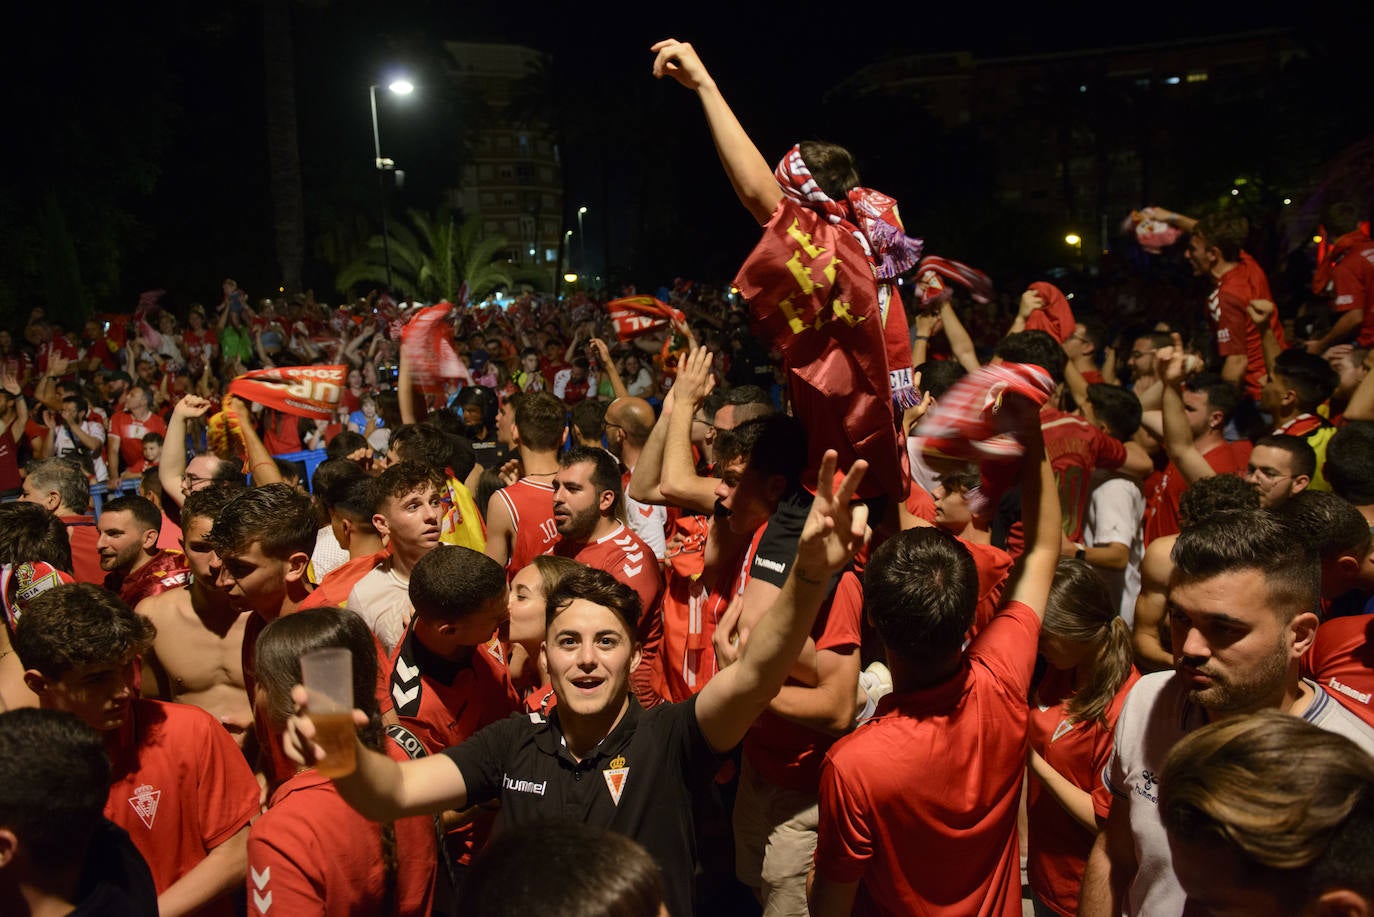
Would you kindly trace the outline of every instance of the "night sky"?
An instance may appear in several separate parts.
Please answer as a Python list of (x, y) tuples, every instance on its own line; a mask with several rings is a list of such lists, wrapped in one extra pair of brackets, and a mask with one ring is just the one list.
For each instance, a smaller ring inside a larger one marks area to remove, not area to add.
[[(758, 232), (724, 180), (696, 101), (677, 85), (651, 80), (649, 44), (668, 35), (693, 42), (747, 129), (771, 162), (798, 139), (813, 137), (850, 145), (872, 187), (903, 190), (920, 169), (922, 151), (901, 121), (870, 117), (858, 124), (818, 100), (827, 88), (865, 64), (896, 52), (969, 50), (982, 55), (1021, 54), (1156, 41), (1280, 26), (1317, 30), (1305, 7), (1231, 3), (1194, 11), (1175, 4), (1075, 4), (1003, 15), (973, 4), (855, 6), (815, 2), (648, 4), (628, 18), (610, 13), (611, 4), (367, 2), (290, 2), (307, 238), (305, 285), (332, 289), (328, 250), (377, 231), (366, 85), (404, 69), (421, 85), (408, 110), (383, 108), (384, 152), (406, 169), (406, 184), (392, 206), (432, 209), (442, 188), (453, 184), (466, 126), (481, 116), (448, 92), (424, 91), (445, 40), (521, 43), (554, 54), (563, 126), (568, 226), (579, 203), (590, 207), (586, 226), (591, 260), (642, 284), (658, 284), (675, 274), (725, 280), (731, 275)], [(72, 244), (63, 264), (75, 264), (90, 308), (130, 308), (139, 290), (165, 286), (174, 305), (214, 296), (220, 278), (233, 275), (252, 291), (270, 292), (276, 281), (264, 120), (263, 7), (257, 2), (149, 0), (132, 6), (59, 2), (25, 8), (13, 34), (7, 111), (24, 140), (6, 144), (15, 158), (0, 207), (0, 311), (24, 310), (51, 289), (34, 279), (56, 256), (37, 241), (60, 223)], [(656, 241), (633, 248), (637, 225), (657, 224)], [(939, 238), (939, 226), (908, 226), (914, 234)], [(655, 267), (655, 276), (636, 276), (635, 257)], [(919, 212), (919, 201), (903, 201), (905, 212)]]

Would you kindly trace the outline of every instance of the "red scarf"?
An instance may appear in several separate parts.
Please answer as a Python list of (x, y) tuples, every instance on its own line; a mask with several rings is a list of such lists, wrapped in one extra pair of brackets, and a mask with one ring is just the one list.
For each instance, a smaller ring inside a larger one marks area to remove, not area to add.
[(443, 394), (445, 381), (454, 380), (463, 385), (472, 385), (471, 375), (465, 361), (458, 355), (453, 345), (453, 326), (447, 320), (454, 306), (446, 300), (418, 311), (400, 330), (400, 348), (409, 370), (412, 384), (428, 395)]
[(605, 307), (616, 329), (618, 340), (624, 342), (648, 333), (666, 328), (674, 321), (685, 322), (685, 314), (652, 296), (640, 295), (619, 298), (606, 303)]
[(260, 403), (266, 408), (286, 414), (330, 421), (333, 417), (346, 381), (348, 365), (287, 366), (251, 371), (233, 380), (228, 387), (228, 393), (237, 396), (250, 403)]

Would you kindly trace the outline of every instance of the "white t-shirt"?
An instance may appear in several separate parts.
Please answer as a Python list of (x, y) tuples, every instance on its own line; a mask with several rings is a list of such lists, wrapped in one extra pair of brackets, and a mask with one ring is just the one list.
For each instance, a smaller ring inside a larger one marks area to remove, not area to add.
[(1093, 486), (1083, 528), (1083, 543), (1088, 546), (1101, 546), (1113, 543), (1125, 544), (1129, 550), (1127, 567), (1122, 571), (1096, 568), (1120, 603), (1120, 615), (1128, 625), (1133, 625), (1135, 602), (1140, 590), (1140, 564), (1143, 552), (1142, 522), (1145, 500), (1141, 487), (1132, 479), (1118, 474), (1099, 470), (1093, 473)]
[[(1132, 917), (1183, 914), (1187, 897), (1174, 875), (1168, 840), (1159, 814), (1159, 774), (1169, 752), (1182, 737), (1207, 723), (1205, 709), (1189, 700), (1186, 681), (1170, 670), (1143, 676), (1129, 692), (1116, 727), (1114, 750), (1101, 778), (1113, 797), (1112, 806), (1127, 805), (1139, 865), (1123, 902), (1123, 913)], [(1302, 680), (1315, 695), (1301, 718), (1314, 725), (1346, 737), (1374, 755), (1374, 729), (1352, 714), (1315, 682)]]
[[(90, 451), (95, 482), (99, 483), (106, 482), (108, 478), (108, 470), (103, 453), (106, 439), (106, 429), (98, 420), (89, 416), (78, 425), (82, 432), (99, 440), (100, 445)], [(70, 451), (78, 451), (78, 447), (85, 449), (83, 445), (77, 442), (75, 436), (68, 431), (65, 425), (59, 424), (55, 427), (54, 444), (54, 455), (65, 456)]]
[(312, 568), (317, 582), (350, 559), (349, 552), (339, 544), (331, 526), (325, 525), (317, 531), (316, 545), (311, 560)]
[(348, 596), (346, 607), (361, 617), (381, 642), (389, 655), (400, 640), (413, 614), (413, 607), (408, 596), (408, 580), (395, 573), (387, 562), (383, 562), (360, 579)]

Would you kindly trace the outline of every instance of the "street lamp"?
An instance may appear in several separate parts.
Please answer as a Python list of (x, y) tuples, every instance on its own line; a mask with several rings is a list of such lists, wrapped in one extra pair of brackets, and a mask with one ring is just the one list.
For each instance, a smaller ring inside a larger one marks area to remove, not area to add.
[(579, 267), (585, 270), (587, 266), (585, 256), (585, 238), (583, 218), (589, 209), (585, 206), (580, 206), (577, 212), (578, 222), (578, 236), (580, 251)]
[(1071, 232), (1064, 237), (1065, 244), (1074, 247), (1077, 257), (1082, 258), (1082, 238), (1077, 234)]
[[(380, 145), (377, 102), (377, 84), (371, 84), (369, 88), (371, 108), (371, 122), (374, 141), (374, 165), (377, 172), (381, 205), (381, 215), (387, 290), (390, 291), (392, 286), (392, 271), (387, 220), (386, 184), (385, 173), (396, 170), (394, 160), (382, 157)], [(391, 82), (387, 88), (394, 94), (404, 96), (414, 92), (414, 85), (407, 79), (398, 79)]]

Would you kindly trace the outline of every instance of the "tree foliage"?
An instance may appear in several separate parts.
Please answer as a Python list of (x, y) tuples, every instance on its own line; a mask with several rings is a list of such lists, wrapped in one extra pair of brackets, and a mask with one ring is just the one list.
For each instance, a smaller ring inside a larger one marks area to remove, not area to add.
[[(392, 287), (423, 301), (454, 300), (460, 287), (466, 282), (471, 299), (478, 299), (495, 290), (513, 285), (513, 280), (504, 257), (510, 242), (500, 234), (481, 237), (477, 220), (458, 221), (450, 210), (441, 207), (430, 215), (415, 209), (407, 210), (407, 223), (388, 225), (392, 281)], [(386, 247), (379, 233), (368, 239), (361, 255), (337, 272), (336, 287), (344, 292), (365, 286), (383, 286), (386, 281)]]

